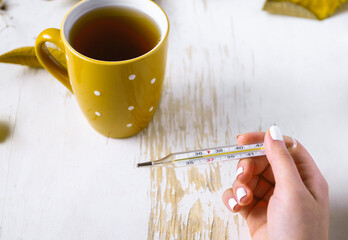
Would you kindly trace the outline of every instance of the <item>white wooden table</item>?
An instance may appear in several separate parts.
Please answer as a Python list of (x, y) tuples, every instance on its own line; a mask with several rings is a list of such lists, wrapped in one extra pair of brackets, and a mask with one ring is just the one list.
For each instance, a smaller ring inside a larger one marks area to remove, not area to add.
[[(271, 15), (261, 10), (264, 1), (210, 0), (163, 0), (158, 2), (168, 14), (171, 24), (169, 55), (167, 73), (160, 106), (148, 128), (133, 138), (119, 140), (105, 138), (94, 131), (83, 117), (72, 94), (44, 70), (36, 70), (21, 66), (0, 64), (0, 239), (30, 239), (34, 240), (91, 239), (250, 239), (246, 224), (240, 216), (231, 214), (223, 205), (220, 195), (232, 184), (237, 161), (189, 168), (169, 169), (136, 169), (136, 163), (162, 157), (171, 152), (234, 144), (236, 135), (249, 131), (264, 131), (274, 124), (279, 125), (285, 134), (297, 138), (308, 148), (330, 185), (331, 222), (330, 239), (345, 239), (348, 234), (348, 173), (347, 140), (348, 130), (348, 12), (344, 10), (327, 20), (318, 21)], [(40, 31), (49, 27), (59, 27), (64, 14), (78, 1), (60, 0), (49, 1), (39, 0), (8, 0), (8, 9), (0, 15), (0, 54), (18, 47), (32, 45)]]

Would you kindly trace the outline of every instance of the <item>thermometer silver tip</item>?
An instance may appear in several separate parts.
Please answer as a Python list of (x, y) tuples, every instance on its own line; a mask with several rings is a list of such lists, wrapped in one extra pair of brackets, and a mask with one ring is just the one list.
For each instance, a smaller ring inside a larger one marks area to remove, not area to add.
[(152, 166), (152, 162), (145, 162), (141, 163), (138, 163), (137, 166), (138, 167)]

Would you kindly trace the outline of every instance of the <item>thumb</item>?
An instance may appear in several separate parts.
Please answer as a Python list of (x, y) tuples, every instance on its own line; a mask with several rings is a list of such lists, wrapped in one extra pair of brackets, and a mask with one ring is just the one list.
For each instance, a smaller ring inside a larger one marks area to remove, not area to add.
[(265, 136), (265, 149), (267, 158), (271, 166), (275, 180), (277, 185), (281, 185), (287, 188), (292, 188), (296, 186), (295, 184), (302, 182), (298, 171), (294, 161), (285, 145), (284, 141), (283, 136), (279, 127), (277, 126), (272, 126), (267, 132)]

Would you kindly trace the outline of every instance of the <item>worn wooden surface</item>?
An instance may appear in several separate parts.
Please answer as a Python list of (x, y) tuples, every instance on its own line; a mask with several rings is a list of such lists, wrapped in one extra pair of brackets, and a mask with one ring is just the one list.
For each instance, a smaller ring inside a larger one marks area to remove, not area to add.
[[(227, 211), (221, 201), (222, 192), (232, 184), (237, 162), (231, 162), (188, 168), (136, 169), (136, 163), (162, 157), (171, 152), (234, 144), (236, 135), (248, 131), (264, 131), (273, 124), (279, 125), (284, 133), (298, 139), (309, 149), (330, 185), (331, 213), (331, 239), (345, 239), (347, 235), (348, 205), (347, 175), (348, 163), (345, 152), (348, 132), (348, 12), (343, 11), (322, 22), (312, 20), (270, 15), (262, 11), (263, 1), (199, 0), (163, 0), (158, 2), (168, 14), (171, 24), (169, 55), (167, 73), (160, 106), (148, 128), (133, 138), (119, 140), (106, 138), (94, 132), (83, 117), (73, 96), (62, 85), (46, 72), (19, 66), (0, 64), (0, 239), (225, 239), (250, 239), (246, 224), (240, 217)], [(32, 45), (40, 31), (49, 27), (59, 27), (64, 14), (76, 1), (10, 0), (6, 11), (0, 13), (0, 53), (22, 46)]]

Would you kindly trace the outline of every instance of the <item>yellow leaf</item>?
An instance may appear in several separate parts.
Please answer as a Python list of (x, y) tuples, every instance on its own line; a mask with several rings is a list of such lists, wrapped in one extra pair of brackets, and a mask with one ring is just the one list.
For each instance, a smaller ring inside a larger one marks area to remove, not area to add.
[(326, 18), (330, 16), (340, 7), (345, 3), (348, 2), (348, 0), (267, 0), (263, 8), (263, 10), (267, 11), (271, 13), (287, 15), (315, 19), (321, 20)]
[(15, 49), (0, 56), (0, 62), (5, 63), (9, 63), (25, 65), (31, 67), (36, 67), (34, 68), (42, 67), (38, 60), (36, 56), (34, 47), (24, 47), (16, 49)]
[[(34, 47), (22, 47), (13, 50), (2, 55), (0, 55), (0, 63), (7, 63), (18, 64), (27, 66), (35, 68), (42, 68), (42, 67), (38, 60), (36, 56)], [(65, 55), (60, 51), (54, 48), (49, 48), (50, 53), (54, 56), (54, 57), (62, 66), (66, 68), (66, 64)]]

